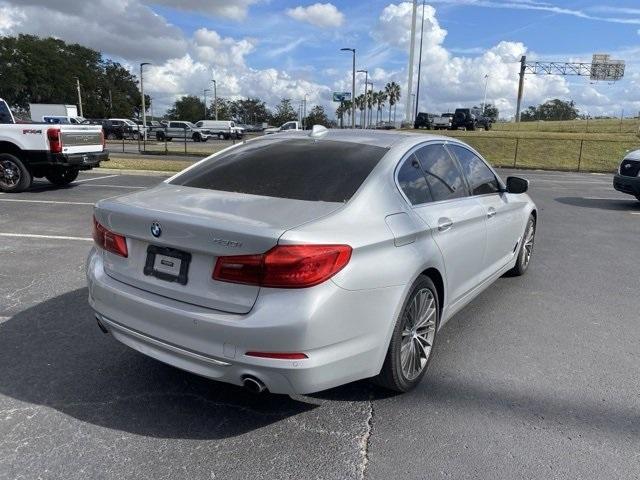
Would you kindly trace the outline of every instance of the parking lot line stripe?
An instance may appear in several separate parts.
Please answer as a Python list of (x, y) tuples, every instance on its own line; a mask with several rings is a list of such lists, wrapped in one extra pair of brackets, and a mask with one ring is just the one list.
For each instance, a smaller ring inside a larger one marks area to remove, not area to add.
[(640, 215), (640, 212), (629, 212), (630, 214), (635, 215)]
[(139, 186), (129, 186), (119, 185), (99, 184), (83, 184), (82, 187), (89, 187), (89, 186), (113, 188), (132, 189), (144, 189), (149, 187)]
[(112, 174), (114, 175), (100, 176), (101, 177), (90, 178), (79, 180), (74, 181), (73, 184), (81, 183), (86, 182), (103, 179), (107, 178), (111, 178), (117, 176), (116, 174)]
[(0, 232), (0, 237), (26, 238), (52, 239), (66, 240), (89, 241), (93, 241), (93, 238), (85, 237), (60, 236), (54, 235), (44, 235), (30, 234), (8, 233)]
[(617, 197), (619, 198), (605, 197), (583, 197), (584, 199), (591, 200), (600, 200), (619, 201), (631, 201), (631, 200), (627, 198)]
[(77, 205), (88, 205), (92, 206), (96, 203), (82, 202), (56, 201), (42, 200), (37, 200), (15, 199), (0, 199), (0, 202), (7, 202), (30, 203), (35, 203), (54, 204)]

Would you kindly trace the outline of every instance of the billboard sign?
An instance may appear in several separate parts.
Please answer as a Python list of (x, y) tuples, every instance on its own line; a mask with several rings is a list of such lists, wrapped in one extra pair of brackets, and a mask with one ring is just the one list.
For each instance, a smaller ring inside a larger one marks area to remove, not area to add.
[(337, 102), (350, 101), (351, 99), (351, 92), (333, 92), (333, 102)]

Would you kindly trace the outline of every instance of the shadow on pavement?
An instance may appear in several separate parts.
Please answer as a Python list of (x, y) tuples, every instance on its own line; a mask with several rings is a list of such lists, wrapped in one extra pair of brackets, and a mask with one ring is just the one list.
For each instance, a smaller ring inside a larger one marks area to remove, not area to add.
[(557, 202), (568, 205), (596, 209), (622, 211), (640, 211), (640, 203), (631, 196), (628, 200), (624, 199), (616, 200), (618, 199), (593, 199), (581, 197), (560, 197), (555, 199)]
[(99, 331), (87, 301), (87, 289), (82, 288), (43, 302), (16, 315), (0, 325), (0, 394), (28, 403), (52, 408), (85, 422), (141, 435), (165, 438), (215, 439), (237, 436), (318, 407), (280, 395), (253, 395), (238, 387), (217, 382), (184, 372), (146, 357), (124, 346)]

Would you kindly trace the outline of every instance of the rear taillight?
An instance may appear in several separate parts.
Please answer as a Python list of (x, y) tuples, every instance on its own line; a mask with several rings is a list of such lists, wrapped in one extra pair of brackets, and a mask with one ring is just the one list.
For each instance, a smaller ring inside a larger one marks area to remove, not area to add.
[(97, 246), (122, 257), (128, 257), (128, 251), (125, 237), (109, 230), (98, 222), (94, 216), (93, 221), (93, 237)]
[(102, 145), (102, 149), (103, 151), (106, 150), (106, 141), (105, 137), (104, 132), (102, 129), (100, 132), (100, 140)]
[(339, 272), (349, 262), (352, 251), (351, 247), (347, 245), (281, 245), (275, 247), (263, 254), (219, 257), (216, 263), (212, 276), (215, 280), (268, 287), (285, 288), (304, 288), (320, 284)]
[(49, 128), (47, 131), (47, 137), (49, 141), (50, 149), (50, 153), (62, 153), (62, 141), (60, 132), (60, 128)]

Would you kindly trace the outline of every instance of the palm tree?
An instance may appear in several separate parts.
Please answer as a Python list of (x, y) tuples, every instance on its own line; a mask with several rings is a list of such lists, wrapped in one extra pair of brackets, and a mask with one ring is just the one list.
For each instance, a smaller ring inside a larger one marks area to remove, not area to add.
[(343, 108), (348, 117), (347, 125), (351, 125), (352, 104), (352, 103), (351, 99), (343, 102)]
[(387, 99), (387, 94), (383, 91), (378, 91), (376, 97), (375, 96), (377, 108), (376, 123), (382, 118), (382, 109)]
[(361, 94), (355, 98), (355, 105), (358, 110), (360, 110), (360, 116), (362, 122), (362, 116), (365, 105), (364, 95)]
[(365, 127), (367, 127), (370, 122), (370, 119), (372, 114), (373, 106), (375, 102), (375, 101), (373, 97), (374, 92), (372, 91), (368, 93), (367, 98), (367, 105), (368, 119), (365, 119)]
[(397, 84), (394, 80), (385, 86), (385, 91), (388, 97), (389, 103), (389, 122), (391, 122), (391, 108), (394, 107), (394, 123), (395, 123), (397, 103), (401, 96), (401, 92), (399, 84)]

